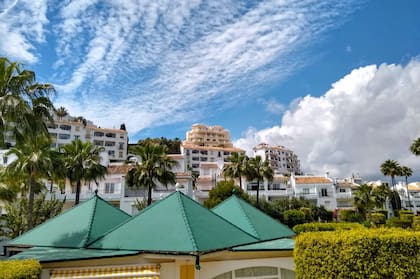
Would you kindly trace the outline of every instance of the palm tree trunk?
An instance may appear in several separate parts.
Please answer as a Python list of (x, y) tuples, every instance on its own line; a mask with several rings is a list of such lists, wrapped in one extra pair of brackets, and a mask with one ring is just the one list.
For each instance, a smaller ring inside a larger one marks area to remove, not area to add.
[(80, 196), (81, 186), (81, 182), (82, 181), (78, 180), (76, 186), (76, 190), (75, 205), (78, 205), (79, 203)]
[(243, 190), (242, 185), (242, 177), (240, 174), (239, 179), (239, 183), (241, 190)]
[(147, 205), (150, 205), (152, 202), (152, 188), (149, 184), (148, 189), (148, 196)]
[(32, 177), (30, 180), (29, 196), (28, 205), (28, 220), (27, 218), (28, 226), (28, 230), (32, 228), (33, 226), (33, 216), (34, 198), (34, 191), (35, 181)]
[(405, 177), (406, 187), (408, 200), (409, 210), (411, 210), (411, 204), (409, 192), (408, 185), (408, 179), (406, 175)]
[(260, 182), (259, 178), (258, 180), (257, 178), (257, 187), (256, 200), (256, 204), (258, 207), (259, 203), (259, 190), (260, 186), (259, 188)]

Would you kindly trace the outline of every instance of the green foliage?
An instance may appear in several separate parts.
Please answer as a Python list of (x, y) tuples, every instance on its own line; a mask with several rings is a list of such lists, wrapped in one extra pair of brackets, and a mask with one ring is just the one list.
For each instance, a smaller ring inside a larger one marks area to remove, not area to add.
[(348, 222), (362, 222), (363, 220), (363, 215), (362, 215), (354, 210), (350, 210), (350, 209), (348, 210), (340, 210), (340, 217), (341, 221)]
[(374, 213), (379, 213), (383, 214), (387, 219), (388, 215), (388, 210), (383, 209), (379, 209), (374, 211), (376, 212)]
[(0, 261), (0, 278), (5, 279), (36, 279), (41, 278), (42, 267), (38, 261), (34, 260), (8, 260), (6, 261)]
[(412, 226), (415, 231), (420, 231), (420, 216), (415, 216), (414, 215), (413, 220)]
[(284, 212), (284, 223), (291, 228), (293, 228), (295, 225), (302, 224), (306, 222), (307, 222), (307, 215), (306, 217), (304, 210), (292, 209)]
[(402, 219), (397, 217), (393, 217), (388, 220), (387, 220), (386, 224), (388, 227), (403, 228), (405, 229), (413, 227), (412, 226), (412, 220), (408, 219)]
[(138, 211), (140, 211), (147, 207), (147, 200), (145, 199), (141, 200), (137, 199), (135, 201), (134, 207), (135, 206)]
[[(149, 138), (148, 136), (148, 138), (141, 140), (138, 141), (136, 145), (139, 146), (144, 146), (147, 144), (155, 144), (163, 146), (166, 146), (168, 155), (169, 154), (180, 154), (180, 150), (181, 140), (178, 138), (172, 139), (168, 139), (164, 137), (156, 138)], [(130, 146), (129, 151), (130, 153), (133, 147), (134, 146)]]
[(367, 216), (367, 221), (369, 221), (373, 226), (377, 226), (384, 225), (386, 222), (386, 216), (384, 214), (380, 213), (369, 213)]
[(222, 202), (229, 197), (234, 194), (243, 199), (247, 201), (251, 201), (247, 193), (245, 193), (242, 189), (237, 186), (235, 186), (235, 184), (233, 180), (227, 180), (225, 181), (219, 181), (215, 187), (209, 192), (209, 198), (204, 202), (204, 206), (208, 208), (212, 208)]
[(361, 229), (365, 228), (361, 224), (357, 223), (324, 223), (315, 222), (311, 223), (306, 223), (297, 225), (293, 227), (293, 231), (297, 233), (309, 232), (326, 231), (331, 231), (348, 230), (357, 229)]
[(298, 235), (296, 239), (294, 252), (295, 270), (297, 279), (316, 278), (370, 278), (374, 279), (391, 278), (399, 279), (408, 278), (419, 278), (420, 272), (420, 233), (397, 229), (355, 229), (344, 231), (303, 233)]
[(400, 219), (408, 220), (412, 222), (413, 221), (414, 213), (410, 210), (401, 210), (400, 209), (399, 214)]
[[(2, 218), (5, 222), (5, 227), (1, 229), (0, 234), (6, 236), (10, 238), (14, 238), (18, 236), (28, 230), (27, 225), (27, 217), (29, 209), (28, 200), (24, 198), (22, 198), (12, 202), (6, 204), (6, 208), (7, 214)], [(61, 212), (65, 201), (60, 201), (55, 199), (49, 200), (45, 200), (45, 195), (41, 194), (35, 198), (34, 202), (33, 213), (33, 217), (34, 227), (57, 215)]]

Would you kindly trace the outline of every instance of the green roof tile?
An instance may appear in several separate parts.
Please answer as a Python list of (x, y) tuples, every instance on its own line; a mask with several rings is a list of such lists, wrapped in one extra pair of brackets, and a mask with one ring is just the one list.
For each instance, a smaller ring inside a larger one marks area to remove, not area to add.
[(276, 251), (293, 250), (294, 248), (295, 240), (293, 239), (287, 238), (283, 238), (281, 239), (277, 239), (258, 243), (246, 245), (244, 245), (232, 248), (233, 251)]
[(114, 250), (102, 250), (78, 248), (64, 248), (42, 247), (33, 247), (9, 258), (12, 259), (35, 259), (41, 262), (52, 262), (74, 260), (89, 259), (110, 257), (125, 256), (137, 254), (138, 252), (134, 251)]
[(117, 227), (90, 245), (90, 248), (112, 249), (135, 250), (139, 251), (160, 252), (185, 253), (204, 252), (217, 250), (258, 241), (259, 240), (224, 219), (205, 208), (180, 192), (175, 192), (166, 198), (153, 204), (126, 222)]
[(266, 240), (294, 236), (295, 234), (291, 229), (246, 202), (234, 195), (211, 210), (214, 211), (213, 212), (224, 218), (260, 240)]
[(16, 246), (20, 245), (39, 246), (57, 247), (78, 248), (84, 247), (88, 244), (102, 235), (106, 232), (130, 218), (130, 215), (111, 205), (96, 195), (83, 203), (70, 209), (38, 226), (7, 243), (6, 246)]

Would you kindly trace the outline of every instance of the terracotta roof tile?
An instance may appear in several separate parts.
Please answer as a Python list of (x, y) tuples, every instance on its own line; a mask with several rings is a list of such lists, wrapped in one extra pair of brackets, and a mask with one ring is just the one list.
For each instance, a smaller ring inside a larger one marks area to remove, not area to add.
[(296, 177), (296, 184), (330, 184), (333, 182), (329, 179), (324, 177), (312, 177), (307, 176), (309, 177)]
[(202, 146), (191, 144), (183, 143), (182, 146), (186, 149), (206, 150), (224, 151), (233, 152), (245, 152), (245, 150), (238, 148), (233, 147), (229, 148), (219, 147), (206, 146)]
[(133, 168), (133, 166), (131, 165), (126, 164), (122, 165), (112, 165), (108, 166), (108, 174), (124, 174), (129, 173), (127, 172)]

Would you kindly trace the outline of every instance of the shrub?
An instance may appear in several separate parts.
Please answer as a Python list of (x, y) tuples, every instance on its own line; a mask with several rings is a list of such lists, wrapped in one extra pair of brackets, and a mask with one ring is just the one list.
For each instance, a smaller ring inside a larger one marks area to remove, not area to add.
[(387, 220), (388, 216), (388, 210), (383, 209), (379, 209), (374, 211), (376, 212), (374, 213), (380, 213), (384, 215)]
[(420, 216), (415, 216), (414, 215), (413, 220), (412, 226), (414, 230), (419, 231), (420, 231)]
[(391, 227), (400, 228), (411, 228), (412, 224), (412, 220), (408, 219), (402, 219), (397, 217), (393, 217), (386, 221), (387, 226)]
[(0, 278), (5, 279), (36, 279), (40, 278), (42, 269), (40, 263), (35, 260), (8, 260), (6, 261), (0, 261)]
[(305, 223), (306, 221), (306, 217), (304, 212), (300, 210), (295, 209), (291, 209), (284, 212), (284, 223), (290, 227), (291, 228), (293, 228), (295, 225)]
[(297, 233), (309, 232), (328, 231), (350, 230), (353, 229), (363, 229), (362, 225), (358, 223), (318, 223), (314, 222), (316, 223), (310, 223), (300, 224), (293, 227), (293, 231)]
[(414, 217), (414, 213), (410, 210), (401, 210), (400, 209), (399, 214), (400, 219), (405, 220), (410, 220), (408, 221), (412, 222)]
[(363, 216), (359, 213), (354, 210), (341, 210), (340, 212), (341, 218), (340, 216), (341, 221), (348, 222), (359, 222), (363, 221)]
[(371, 213), (367, 214), (367, 219), (372, 225), (377, 226), (384, 225), (386, 222), (386, 216), (384, 214), (380, 213)]
[(383, 228), (379, 229), (357, 229), (345, 231), (304, 233), (298, 235), (295, 244), (294, 255), (296, 279), (315, 278), (393, 278), (397, 279), (408, 278), (419, 278), (420, 272), (420, 233), (399, 229), (394, 229)]

